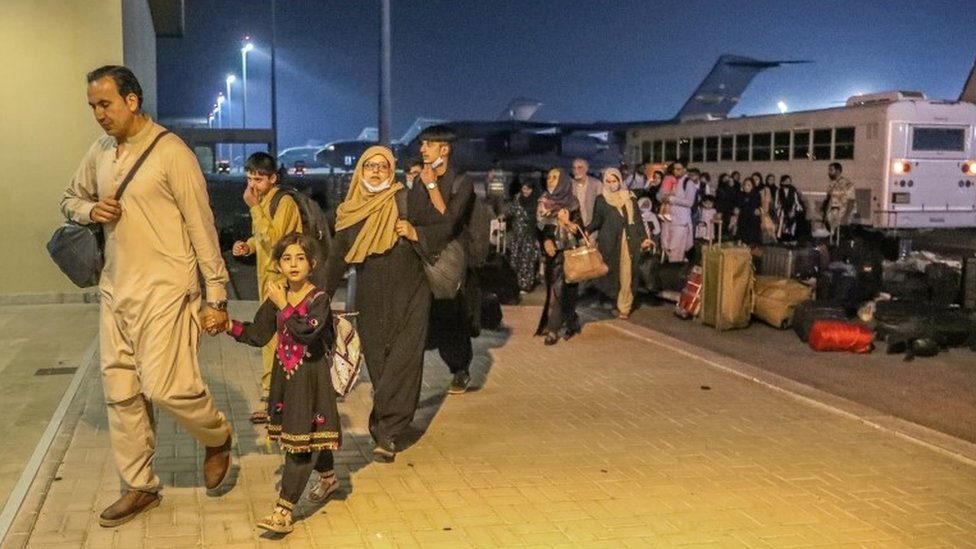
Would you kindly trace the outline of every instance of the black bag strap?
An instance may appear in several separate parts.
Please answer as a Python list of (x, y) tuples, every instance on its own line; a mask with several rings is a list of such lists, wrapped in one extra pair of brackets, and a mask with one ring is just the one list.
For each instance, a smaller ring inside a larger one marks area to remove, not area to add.
[(299, 192), (297, 189), (289, 186), (284, 186), (278, 185), (278, 191), (272, 199), (270, 206), (270, 213), (271, 217), (275, 216), (278, 207), (284, 196), (291, 196), (292, 200), (296, 202), (297, 206), (297, 200), (295, 193)]
[(394, 200), (398, 210), (398, 219), (408, 219), (408, 199), (407, 194), (408, 190), (406, 186), (394, 193)]
[(119, 187), (115, 194), (115, 200), (119, 200), (124, 191), (134, 176), (146, 159), (158, 142), (165, 136), (172, 132), (165, 130), (163, 132), (159, 133), (137, 160)]

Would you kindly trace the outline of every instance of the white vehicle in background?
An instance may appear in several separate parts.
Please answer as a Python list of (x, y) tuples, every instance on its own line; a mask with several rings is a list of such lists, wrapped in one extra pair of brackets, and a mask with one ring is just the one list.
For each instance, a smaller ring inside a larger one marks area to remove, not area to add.
[(300, 146), (287, 148), (281, 151), (277, 156), (278, 165), (286, 169), (289, 175), (301, 175), (318, 166), (316, 159), (316, 154), (323, 147), (317, 146)]
[(790, 113), (711, 120), (683, 120), (629, 131), (627, 143), (633, 161), (667, 163), (682, 158), (716, 178), (719, 173), (737, 171), (746, 176), (754, 172), (791, 176), (795, 185), (808, 198), (810, 217), (816, 217), (828, 186), (827, 169), (831, 161), (842, 164), (844, 176), (855, 184), (859, 224), (886, 229), (976, 227), (976, 105), (967, 102), (931, 100), (919, 92), (886, 92), (851, 97), (843, 107)]

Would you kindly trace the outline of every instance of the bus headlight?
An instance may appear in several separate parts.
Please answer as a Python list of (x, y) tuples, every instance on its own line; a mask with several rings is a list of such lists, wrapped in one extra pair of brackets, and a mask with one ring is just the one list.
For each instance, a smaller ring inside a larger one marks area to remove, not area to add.
[(911, 165), (908, 161), (900, 160), (895, 160), (892, 165), (893, 172), (896, 174), (903, 174), (911, 172)]
[(965, 162), (962, 166), (962, 170), (965, 175), (972, 176), (976, 176), (976, 161)]

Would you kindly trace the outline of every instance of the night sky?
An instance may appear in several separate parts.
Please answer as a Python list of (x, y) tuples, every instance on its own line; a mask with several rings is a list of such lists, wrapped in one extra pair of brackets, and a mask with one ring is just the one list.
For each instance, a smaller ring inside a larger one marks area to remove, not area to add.
[[(543, 102), (534, 119), (547, 121), (646, 120), (672, 117), (722, 54), (729, 53), (771, 60), (804, 59), (815, 63), (777, 68), (758, 75), (732, 115), (776, 112), (777, 101), (784, 100), (792, 111), (835, 106), (854, 93), (896, 89), (924, 90), (930, 97), (956, 99), (976, 56), (976, 1), (830, 0), (780, 1), (538, 0), (392, 0), (393, 56), (393, 138), (399, 137), (418, 116), (471, 120), (493, 120), (513, 97), (528, 97)], [(277, 36), (279, 148), (355, 137), (364, 126), (377, 126), (379, 35), (379, 0), (277, 0)], [(270, 2), (266, 0), (186, 0), (186, 36), (158, 41), (159, 116), (163, 117), (206, 116), (228, 73), (241, 73), (240, 39), (250, 33), (258, 49), (248, 56), (248, 127), (270, 127)], [(241, 80), (231, 90), (233, 118), (240, 124)]]

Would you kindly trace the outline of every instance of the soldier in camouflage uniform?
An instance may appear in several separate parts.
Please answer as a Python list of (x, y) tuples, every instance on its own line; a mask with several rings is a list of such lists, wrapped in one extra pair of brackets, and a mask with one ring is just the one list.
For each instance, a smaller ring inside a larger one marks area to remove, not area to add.
[(827, 228), (833, 233), (837, 232), (840, 227), (849, 225), (856, 211), (855, 193), (854, 184), (842, 175), (843, 169), (839, 163), (833, 161), (828, 168), (828, 176), (830, 180), (824, 207), (824, 222)]

